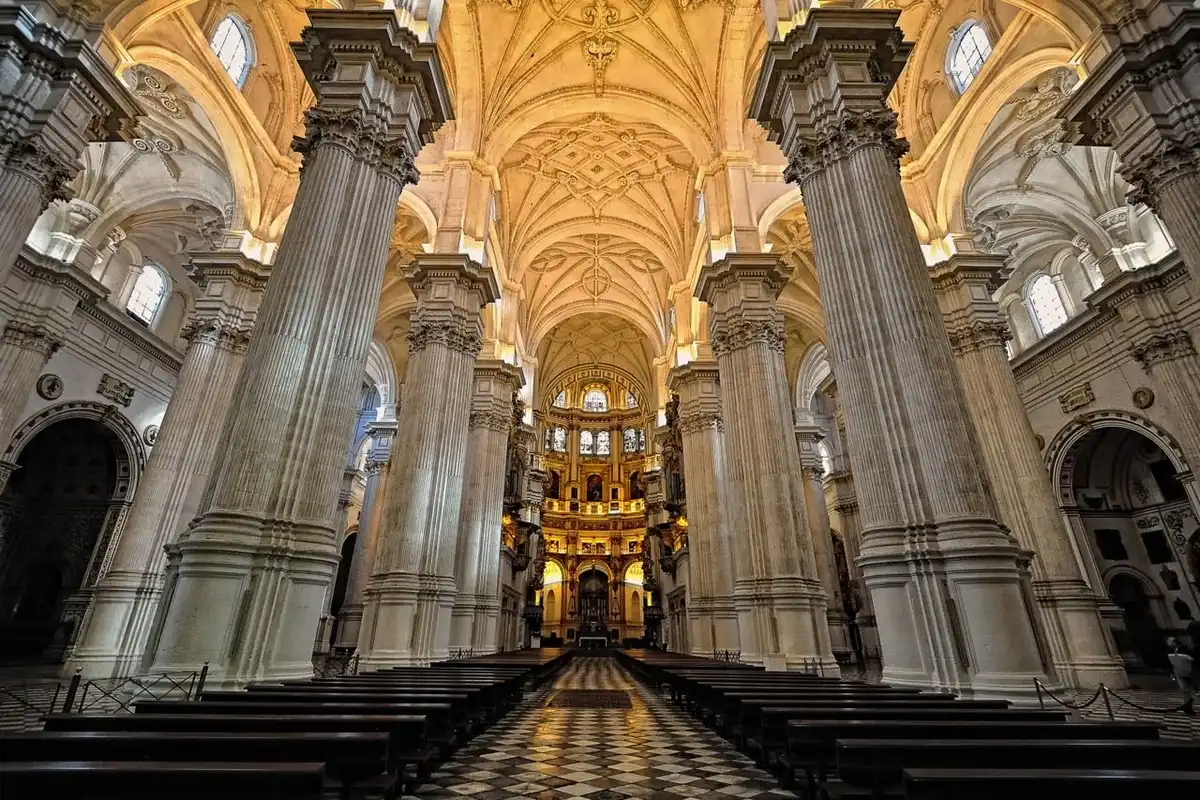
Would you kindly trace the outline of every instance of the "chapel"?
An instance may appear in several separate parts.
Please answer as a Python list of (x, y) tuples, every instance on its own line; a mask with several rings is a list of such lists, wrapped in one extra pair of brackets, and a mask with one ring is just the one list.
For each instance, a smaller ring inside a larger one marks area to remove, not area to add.
[[(699, 669), (864, 685), (1022, 707), (1124, 691), (1165, 704), (1197, 685), (1178, 665), (1200, 640), (1200, 3), (1169, 0), (0, 0), (0, 696), (20, 698), (29, 677), (107, 687), (188, 675), (228, 703), (249, 686), (374, 675), (525, 669), (555, 695), (610, 689), (633, 706), (588, 735), (622, 737), (632, 752), (670, 735), (657, 728)], [(617, 787), (582, 778), (542, 789), (604, 798)], [(682, 705), (723, 734), (727, 711)]]

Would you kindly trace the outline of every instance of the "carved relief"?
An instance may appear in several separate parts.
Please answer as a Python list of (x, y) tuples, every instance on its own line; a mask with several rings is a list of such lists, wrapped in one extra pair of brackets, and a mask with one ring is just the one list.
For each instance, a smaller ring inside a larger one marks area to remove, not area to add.
[(41, 398), (52, 401), (57, 399), (63, 394), (64, 386), (62, 379), (58, 375), (47, 373), (39, 377), (36, 386), (36, 391)]
[(712, 351), (719, 357), (737, 350), (753, 345), (761, 344), (776, 352), (783, 353), (786, 339), (786, 335), (781, 323), (776, 320), (737, 320), (723, 323), (712, 333)]
[(878, 147), (889, 153), (899, 169), (899, 159), (908, 152), (908, 142), (897, 137), (897, 115), (889, 109), (847, 110), (834, 117), (822, 119), (818, 124), (815, 138), (799, 139), (788, 154), (788, 165), (784, 174), (785, 179), (802, 187), (809, 179), (822, 172), (830, 165), (868, 147)]
[(306, 135), (293, 140), (293, 149), (307, 158), (325, 146), (336, 147), (369, 164), (381, 173), (397, 180), (403, 185), (415, 183), (420, 179), (406, 138), (388, 136), (386, 120), (376, 114), (369, 114), (360, 109), (329, 109), (314, 107), (306, 113)]
[(1132, 401), (1136, 408), (1141, 409), (1146, 409), (1152, 407), (1155, 401), (1155, 394), (1151, 389), (1144, 387), (1140, 387), (1132, 393)]
[(1148, 372), (1157, 364), (1195, 355), (1196, 351), (1190, 333), (1182, 330), (1177, 330), (1164, 333), (1156, 334), (1137, 344), (1132, 349), (1132, 355), (1144, 368)]
[(1071, 413), (1087, 406), (1096, 401), (1096, 398), (1089, 382), (1070, 390), (1059, 396), (1058, 400), (1063, 413)]
[(127, 407), (131, 404), (135, 392), (135, 388), (108, 373), (104, 373), (97, 389), (99, 395)]
[(33, 351), (40, 354), (46, 361), (63, 345), (61, 341), (51, 336), (45, 329), (24, 324), (11, 320), (5, 327), (0, 337), (0, 345), (6, 345)]
[(455, 317), (442, 320), (415, 320), (407, 335), (411, 355), (419, 352), (432, 344), (438, 344), (469, 355), (473, 358), (477, 356), (482, 346), (482, 338), (478, 324)]

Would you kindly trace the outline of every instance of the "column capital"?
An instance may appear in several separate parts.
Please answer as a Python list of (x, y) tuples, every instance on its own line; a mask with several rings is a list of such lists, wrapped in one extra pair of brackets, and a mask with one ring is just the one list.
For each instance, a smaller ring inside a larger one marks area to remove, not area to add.
[(1005, 256), (969, 251), (956, 253), (949, 259), (934, 266), (930, 273), (952, 349), (957, 356), (989, 347), (1004, 347), (1005, 343), (1013, 338), (1004, 315), (993, 298), (993, 294), (1011, 273)]
[(11, 319), (4, 327), (0, 337), (0, 344), (14, 346), (21, 349), (28, 350), (41, 354), (44, 360), (49, 360), (61, 347), (63, 342), (42, 325), (30, 325)]
[(698, 360), (673, 368), (668, 374), (667, 381), (669, 388), (679, 396), (679, 420), (680, 430), (683, 435), (704, 430), (724, 431), (724, 425), (722, 413), (719, 372), (717, 362), (708, 360)]
[(1147, 30), (1143, 26), (1103, 29), (1111, 51), (1071, 96), (1061, 114), (1077, 125), (1077, 138), (1085, 145), (1113, 147), (1121, 160), (1120, 173), (1134, 188), (1130, 201), (1144, 202), (1157, 211), (1159, 194), (1177, 179), (1200, 174), (1200, 129), (1194, 120), (1195, 86), (1200, 77), (1200, 67), (1194, 56), (1194, 44), (1200, 32), (1200, 8), (1180, 8), (1168, 24)]
[(513, 395), (524, 385), (524, 376), (519, 368), (500, 360), (483, 359), (476, 361), (470, 414), (468, 422), (468, 428), (485, 428), (508, 435), (514, 425)]
[(476, 357), (482, 346), (482, 324), (479, 314), (483, 307), (497, 299), (499, 292), (494, 273), (464, 254), (422, 254), (404, 268), (405, 276), (418, 300), (408, 335), (410, 352), (415, 353), (431, 344), (439, 344)]
[(1196, 349), (1191, 335), (1187, 330), (1175, 329), (1156, 333), (1134, 344), (1131, 353), (1147, 372), (1151, 372), (1154, 365), (1196, 355)]
[(696, 292), (698, 298), (709, 304), (709, 319), (712, 350), (718, 356), (755, 344), (763, 344), (782, 353), (786, 333), (775, 302), (793, 271), (776, 256), (764, 253), (735, 253), (702, 268)]
[(415, 182), (417, 175), (413, 160), (423, 145), (433, 142), (433, 132), (453, 114), (447, 83), (434, 44), (420, 43), (416, 35), (402, 26), (394, 11), (337, 11), (312, 9), (308, 11), (309, 25), (301, 34), (301, 41), (292, 45), (293, 53), (318, 99), (318, 105), (308, 112), (306, 136), (296, 139), (296, 149), (304, 155), (322, 146), (337, 146), (369, 161), (381, 171), (395, 175), (402, 183)]
[(766, 127), (770, 140), (777, 142), (790, 161), (784, 179), (801, 185), (828, 165), (865, 147), (883, 147), (897, 159), (907, 151), (907, 142), (896, 138), (896, 116), (887, 105), (887, 97), (905, 65), (913, 45), (905, 41), (898, 25), (899, 10), (853, 10), (841, 8), (820, 8), (809, 11), (803, 25), (792, 29), (782, 41), (769, 43), (751, 106), (751, 116)]

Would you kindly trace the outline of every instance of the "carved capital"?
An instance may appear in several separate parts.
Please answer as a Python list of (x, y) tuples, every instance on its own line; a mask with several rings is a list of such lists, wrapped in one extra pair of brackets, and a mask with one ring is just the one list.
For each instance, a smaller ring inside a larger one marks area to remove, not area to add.
[(1143, 203), (1159, 213), (1162, 193), (1174, 183), (1183, 179), (1200, 177), (1200, 129), (1177, 136), (1163, 136), (1158, 145), (1135, 160), (1121, 166), (1120, 173), (1132, 187), (1129, 197), (1130, 203)]
[(56, 200), (68, 200), (71, 195), (68, 186), (80, 169), (79, 165), (69, 161), (38, 140), (30, 137), (14, 142), (0, 142), (0, 163), (4, 168), (22, 175), (35, 184), (41, 192), (43, 209)]
[(389, 461), (385, 460), (367, 459), (364, 465), (364, 471), (368, 478), (379, 475), (388, 465)]
[(499, 432), (508, 433), (513, 425), (511, 415), (495, 411), (472, 411), (469, 416), (469, 429), (484, 428)]
[(389, 136), (386, 122), (380, 115), (368, 113), (360, 108), (348, 109), (327, 109), (315, 107), (306, 112), (306, 135), (293, 140), (293, 149), (307, 157), (324, 147), (335, 147), (368, 164), (381, 174), (399, 181), (401, 185), (414, 184), (420, 179), (407, 140), (403, 137)]
[(768, 348), (783, 354), (786, 336), (782, 323), (778, 320), (751, 320), (741, 319), (714, 326), (711, 343), (713, 351), (718, 357), (752, 345), (764, 345)]
[(1014, 338), (1006, 323), (999, 320), (977, 320), (966, 324), (957, 326), (948, 330), (948, 335), (954, 355), (960, 356), (990, 347), (1004, 348), (1006, 342)]
[(1134, 345), (1131, 351), (1134, 357), (1148, 373), (1154, 365), (1196, 355), (1196, 350), (1189, 331), (1177, 330), (1156, 334)]
[(475, 358), (481, 350), (482, 338), (478, 325), (458, 317), (452, 317), (447, 319), (414, 321), (407, 336), (411, 355), (419, 352), (432, 344), (438, 344), (463, 353)]
[(696, 412), (688, 414), (680, 414), (679, 423), (681, 433), (686, 434), (708, 430), (714, 430), (718, 432), (723, 432), (723, 419), (719, 412), (712, 411), (708, 412)]
[(35, 352), (41, 355), (44, 360), (48, 360), (62, 347), (62, 341), (49, 334), (45, 329), (11, 321), (5, 326), (0, 338), (0, 344), (11, 346)]
[(788, 165), (784, 174), (785, 180), (803, 187), (809, 179), (821, 173), (831, 165), (865, 148), (876, 147), (888, 153), (899, 170), (899, 160), (908, 150), (908, 141), (897, 137), (897, 115), (888, 108), (866, 110), (844, 110), (834, 117), (821, 120), (816, 127), (816, 136), (797, 137), (787, 153)]
[(245, 353), (250, 340), (251, 334), (250, 329), (240, 328), (230, 323), (209, 319), (198, 320), (194, 319), (183, 328), (180, 335), (191, 344), (205, 344), (236, 353)]

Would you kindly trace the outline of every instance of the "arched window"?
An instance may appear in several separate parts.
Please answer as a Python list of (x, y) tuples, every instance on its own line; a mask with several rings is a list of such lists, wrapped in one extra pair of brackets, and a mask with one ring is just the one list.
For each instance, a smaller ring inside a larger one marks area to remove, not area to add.
[(585, 393), (582, 405), (583, 410), (591, 412), (606, 412), (609, 410), (608, 397), (605, 390), (596, 388), (590, 389)]
[(210, 47), (235, 85), (239, 88), (243, 87), (253, 64), (253, 41), (245, 21), (233, 14), (228, 14), (218, 25), (210, 43)]
[(596, 451), (598, 455), (611, 455), (611, 435), (609, 431), (601, 431), (596, 434)]
[(959, 27), (952, 36), (947, 55), (946, 72), (951, 78), (957, 91), (961, 94), (966, 91), (982, 68), (992, 51), (990, 40), (984, 27), (978, 21), (970, 20)]
[(1032, 318), (1038, 330), (1039, 336), (1046, 336), (1067, 322), (1068, 315), (1057, 287), (1052, 278), (1045, 274), (1040, 274), (1028, 282), (1026, 290), (1026, 301)]
[(161, 306), (169, 285), (165, 274), (161, 268), (152, 264), (145, 264), (126, 305), (126, 311), (137, 320), (148, 326), (152, 324)]
[(561, 427), (557, 427), (554, 429), (553, 440), (553, 449), (558, 452), (565, 452), (567, 448), (567, 432), (565, 428)]
[(833, 471), (833, 463), (832, 454), (828, 446), (823, 442), (819, 442), (818, 447), (823, 469), (825, 475), (830, 475)]
[(554, 407), (562, 408), (566, 408), (567, 404), (566, 395), (565, 391), (560, 391), (556, 396), (553, 403)]
[(626, 391), (626, 409), (633, 409), (638, 407), (638, 401), (635, 395), (630, 391)]
[(624, 452), (629, 453), (637, 452), (637, 442), (638, 444), (637, 430), (632, 428), (628, 428), (623, 431), (623, 448)]
[(594, 438), (591, 431), (584, 430), (580, 432), (580, 453), (585, 455), (594, 453)]

